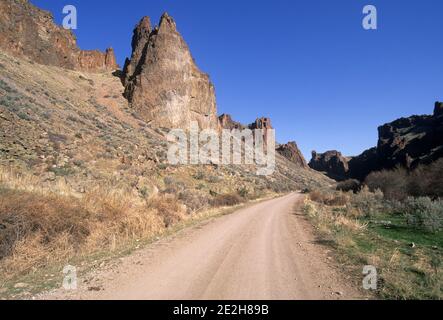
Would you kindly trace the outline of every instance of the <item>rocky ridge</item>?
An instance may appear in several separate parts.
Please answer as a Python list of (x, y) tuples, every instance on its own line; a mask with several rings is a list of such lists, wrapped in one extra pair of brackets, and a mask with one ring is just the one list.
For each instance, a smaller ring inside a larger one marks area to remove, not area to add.
[(59, 26), (54, 23), (52, 14), (33, 5), (27, 0), (2, 0), (0, 3), (0, 48), (4, 51), (16, 56), (21, 56), (29, 58), (33, 62), (46, 65), (50, 65), (75, 70), (90, 72), (94, 72), (113, 71), (118, 69), (113, 49), (109, 48), (104, 53), (97, 50), (80, 50), (77, 45), (75, 37), (71, 31)]
[(383, 125), (378, 128), (378, 142), (376, 147), (366, 150), (360, 156), (346, 158), (336, 151), (329, 151), (323, 154), (313, 153), (313, 157), (309, 165), (313, 169), (326, 172), (332, 178), (339, 180), (350, 178), (362, 180), (371, 172), (386, 169), (392, 169), (399, 166), (412, 170), (422, 164), (428, 164), (442, 157), (443, 157), (443, 102), (436, 102), (433, 115), (416, 115), (406, 118), (401, 118), (389, 123)]

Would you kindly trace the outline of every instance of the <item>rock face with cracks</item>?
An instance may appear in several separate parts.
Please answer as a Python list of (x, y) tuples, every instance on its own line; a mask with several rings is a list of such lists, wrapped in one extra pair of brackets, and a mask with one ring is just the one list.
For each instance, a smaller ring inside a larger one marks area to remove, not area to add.
[(14, 56), (20, 56), (29, 58), (32, 61), (40, 64), (60, 67), (68, 69), (89, 72), (97, 72), (114, 71), (118, 68), (112, 47), (103, 52), (96, 50), (80, 50), (77, 45), (75, 37), (71, 31), (59, 26), (54, 23), (52, 14), (44, 10), (39, 9), (26, 0), (2, 0), (0, 3), (0, 48)]
[(177, 128), (188, 129), (191, 122), (197, 122), (201, 129), (215, 129), (219, 127), (214, 86), (211, 82), (208, 75), (200, 71), (195, 62), (185, 41), (177, 30), (176, 23), (166, 12), (161, 18), (159, 26), (152, 28), (148, 17), (143, 18), (135, 28), (132, 41), (132, 57), (126, 61), (123, 73), (123, 82), (125, 86), (125, 96), (129, 101), (137, 115), (153, 127)]
[(289, 142), (286, 144), (280, 145), (276, 150), (277, 152), (292, 162), (303, 168), (309, 168), (305, 159), (298, 147), (296, 143), (297, 142)]

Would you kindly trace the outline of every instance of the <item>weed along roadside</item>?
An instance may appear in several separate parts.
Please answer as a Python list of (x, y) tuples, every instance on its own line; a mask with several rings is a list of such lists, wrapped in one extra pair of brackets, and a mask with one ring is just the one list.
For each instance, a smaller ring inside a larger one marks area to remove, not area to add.
[[(417, 208), (428, 208), (437, 205), (430, 200), (410, 199), (402, 203), (388, 201), (380, 191), (372, 192), (364, 187), (359, 193), (335, 191), (326, 189), (312, 191), (305, 202), (304, 211), (316, 227), (322, 241), (333, 249), (336, 254), (338, 260), (348, 267), (354, 276), (361, 276), (364, 266), (373, 266), (377, 273), (376, 297), (388, 299), (442, 299), (441, 289), (443, 281), (442, 271), (443, 243), (443, 230), (426, 227), (433, 221), (433, 217), (419, 217), (421, 211)], [(423, 221), (424, 218), (431, 221)], [(411, 215), (415, 216), (414, 220)]]

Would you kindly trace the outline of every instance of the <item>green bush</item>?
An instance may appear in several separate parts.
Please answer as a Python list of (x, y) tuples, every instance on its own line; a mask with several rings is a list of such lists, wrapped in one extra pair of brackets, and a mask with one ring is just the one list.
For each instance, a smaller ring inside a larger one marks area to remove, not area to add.
[(374, 216), (374, 215), (383, 211), (384, 207), (383, 194), (380, 190), (376, 190), (372, 192), (365, 186), (360, 192), (356, 194), (351, 197), (351, 204), (359, 213), (361, 215), (368, 217)]
[(408, 224), (416, 228), (424, 230), (430, 232), (436, 232), (442, 230), (443, 226), (443, 200), (434, 201), (428, 197), (424, 197), (414, 198), (410, 197), (404, 201), (402, 208)]

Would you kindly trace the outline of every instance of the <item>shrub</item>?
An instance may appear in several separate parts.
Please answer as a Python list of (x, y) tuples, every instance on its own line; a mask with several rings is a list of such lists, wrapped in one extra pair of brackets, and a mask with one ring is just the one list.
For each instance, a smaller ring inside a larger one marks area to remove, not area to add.
[(326, 198), (325, 204), (331, 206), (344, 206), (349, 203), (350, 199), (350, 196), (347, 194), (343, 193), (339, 192), (341, 193), (333, 193), (327, 200)]
[(405, 200), (408, 196), (408, 174), (404, 168), (399, 168), (389, 171), (387, 170), (376, 172), (369, 174), (365, 181), (365, 183), (371, 191), (381, 190), (386, 198), (392, 200)]
[(338, 183), (336, 189), (336, 190), (340, 191), (347, 192), (351, 191), (355, 193), (359, 192), (361, 189), (361, 183), (357, 180), (353, 179), (349, 179)]
[(375, 190), (375, 192), (371, 192), (367, 187), (364, 187), (359, 193), (355, 194), (351, 197), (351, 203), (352, 207), (356, 209), (360, 215), (368, 217), (372, 216), (378, 213), (384, 209), (383, 193), (379, 190)]
[(411, 196), (419, 197), (428, 196), (434, 199), (439, 198), (443, 198), (443, 159), (440, 159), (427, 166), (421, 166), (419, 167), (411, 173), (410, 178), (408, 189)]
[(195, 190), (191, 190), (187, 189), (179, 193), (178, 198), (183, 204), (185, 204), (188, 210), (188, 214), (202, 209), (208, 206), (209, 202), (209, 196), (208, 194), (201, 191)]
[(326, 193), (320, 190), (317, 189), (310, 192), (309, 195), (310, 200), (311, 200), (318, 203), (323, 203), (324, 205), (326, 197)]
[(416, 228), (431, 232), (437, 232), (443, 228), (443, 201), (439, 200), (433, 202), (431, 198), (427, 197), (414, 198), (410, 197), (403, 204), (403, 211), (407, 220), (408, 224)]
[(335, 192), (331, 190), (330, 191), (326, 190), (313, 190), (309, 195), (310, 199), (315, 202), (323, 204), (330, 206), (343, 206), (349, 203), (350, 199), (349, 195), (345, 194), (341, 192)]
[(203, 180), (205, 177), (205, 175), (203, 171), (198, 171), (198, 172), (194, 174), (193, 178), (197, 180)]
[(392, 200), (405, 200), (408, 196), (421, 197), (431, 197), (432, 199), (443, 198), (443, 157), (429, 165), (421, 165), (408, 174), (405, 169), (399, 168), (389, 171), (386, 170), (372, 173), (366, 178), (365, 183), (372, 191), (378, 189), (382, 191), (387, 199)]
[(91, 218), (91, 214), (74, 199), (60, 197), (55, 195), (43, 196), (36, 194), (19, 191), (6, 190), (1, 194), (0, 201), (0, 224), (4, 226), (4, 230), (0, 231), (0, 260), (12, 254), (15, 244), (30, 236), (38, 235), (41, 241), (49, 245), (64, 233), (68, 238), (69, 243), (73, 247), (78, 247), (83, 243), (90, 232), (83, 221)]
[(243, 200), (239, 195), (235, 194), (225, 194), (221, 195), (217, 195), (211, 202), (214, 207), (234, 206), (239, 204), (243, 202)]
[(165, 188), (164, 192), (170, 194), (177, 194), (182, 191), (185, 190), (186, 186), (186, 184), (182, 181), (179, 180), (172, 176), (168, 176), (163, 179), (164, 180)]
[(154, 197), (148, 200), (147, 204), (149, 208), (156, 210), (157, 214), (162, 218), (165, 226), (167, 228), (171, 226), (175, 223), (180, 221), (184, 219), (184, 213), (183, 206), (181, 206), (175, 197), (170, 195), (163, 195), (165, 196)]
[(207, 178), (207, 182), (212, 183), (217, 183), (221, 181), (223, 180), (220, 177), (216, 176), (210, 176)]
[(238, 195), (243, 198), (245, 199), (249, 197), (250, 192), (247, 187), (243, 186), (237, 189), (237, 191)]

